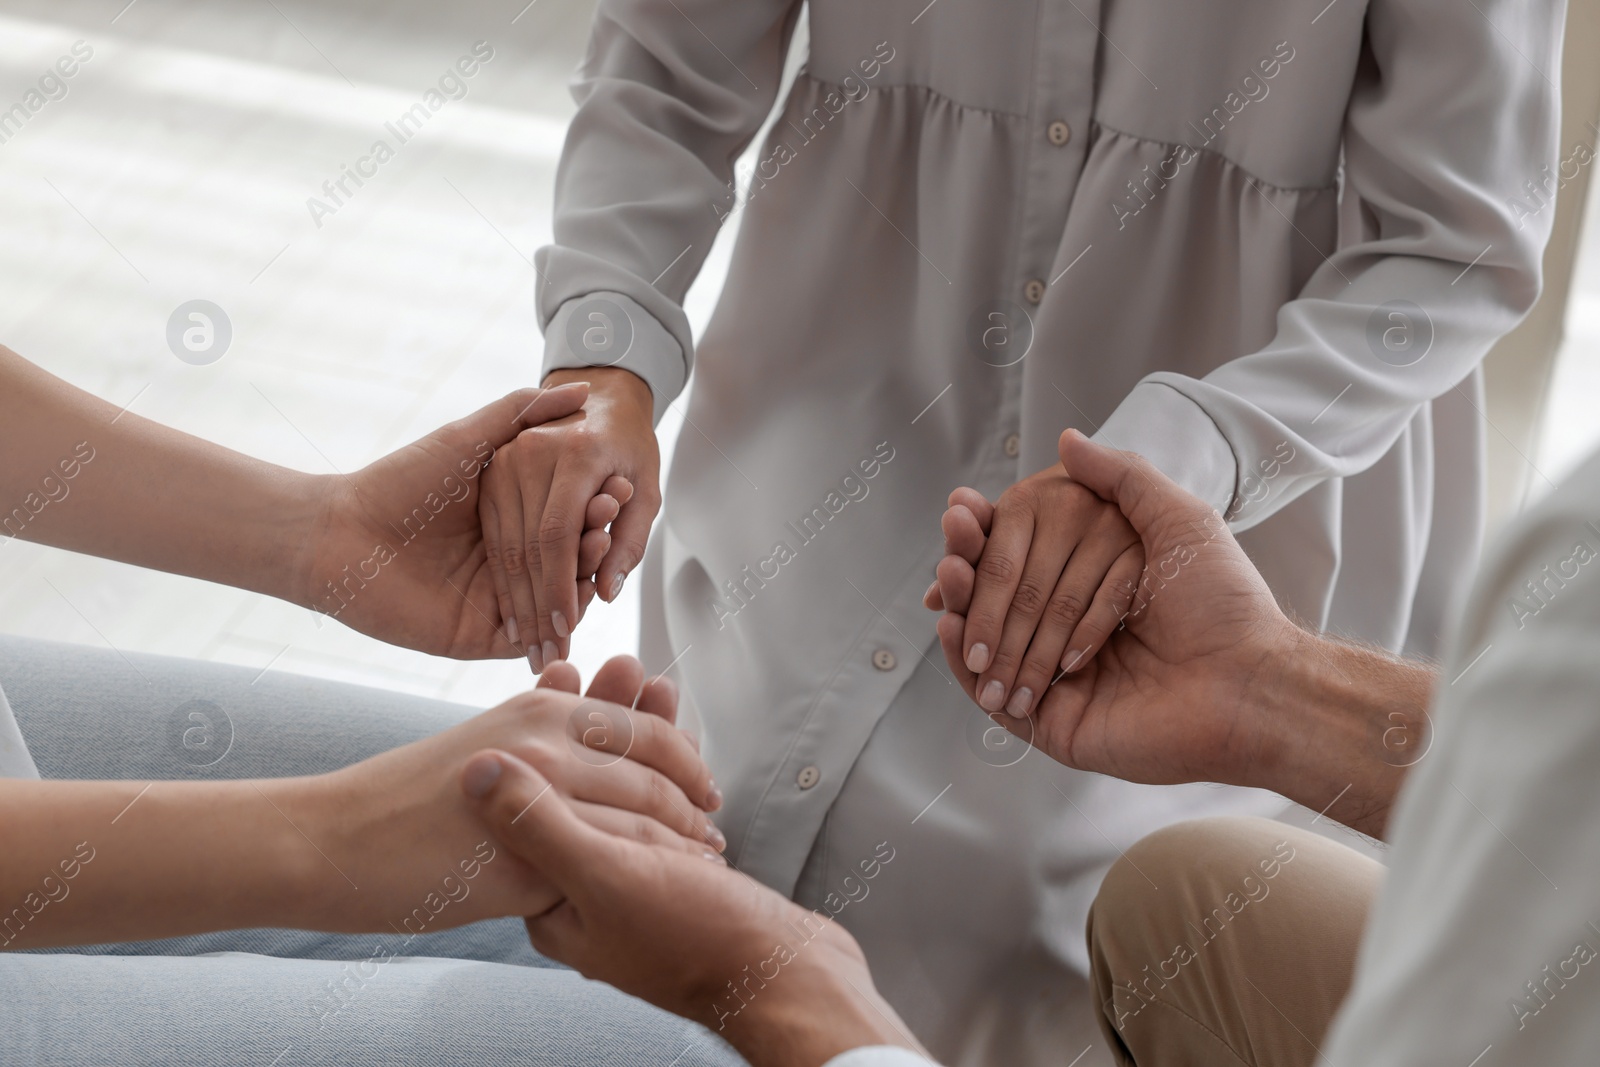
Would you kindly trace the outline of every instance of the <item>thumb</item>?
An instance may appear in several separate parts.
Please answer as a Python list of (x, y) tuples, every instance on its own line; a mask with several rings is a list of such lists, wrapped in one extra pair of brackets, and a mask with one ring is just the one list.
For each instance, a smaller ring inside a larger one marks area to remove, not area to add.
[(549, 388), (524, 388), (508, 394), (448, 426), (442, 432), (450, 438), (459, 438), (474, 445), (484, 442), (497, 449), (513, 440), (523, 429), (566, 417), (582, 409), (588, 397), (589, 383), (575, 382)]
[(461, 779), (463, 791), (475, 802), (494, 835), (511, 853), (537, 870), (571, 902), (582, 898), (595, 872), (609, 870), (621, 842), (583, 823), (544, 776), (520, 759), (502, 750), (481, 750), (467, 761)]
[(1060, 458), (1068, 475), (1104, 499), (1116, 505), (1147, 546), (1159, 540), (1164, 530), (1209, 520), (1213, 509), (1175, 483), (1146, 459), (1136, 453), (1116, 450), (1089, 440), (1076, 430), (1070, 429), (1062, 434), (1059, 443)]

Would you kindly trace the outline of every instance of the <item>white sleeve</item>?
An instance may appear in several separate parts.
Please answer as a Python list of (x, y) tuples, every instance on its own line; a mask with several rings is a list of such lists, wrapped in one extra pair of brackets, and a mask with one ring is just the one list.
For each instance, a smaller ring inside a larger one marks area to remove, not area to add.
[(1449, 1067), (1594, 1063), (1600, 1052), (1600, 688), (1600, 458), (1599, 454), (1516, 526), (1490, 556), (1462, 617), (1466, 620), (1437, 686), (1433, 741), (1404, 787), (1393, 818), (1390, 875), (1365, 932), (1353, 987), (1326, 1045), (1327, 1062), (1378, 1067)]
[(888, 1046), (875, 1046), (855, 1049), (833, 1058), (823, 1067), (939, 1067), (933, 1061), (903, 1048)]
[[(601, 0), (572, 93), (580, 106), (571, 122), (556, 177), (553, 243), (537, 251), (539, 319), (547, 331), (544, 370), (597, 365), (625, 367), (646, 379), (655, 395), (657, 417), (685, 385), (692, 360), (692, 337), (681, 303), (733, 204), (734, 162), (764, 121), (776, 98), (790, 35), (801, 8), (800, 0)], [(597, 319), (581, 303), (591, 297), (610, 303), (596, 305)], [(571, 344), (592, 328), (596, 345)]]
[[(1164, 371), (1143, 379), (1102, 426), (1099, 439), (1143, 454), (1185, 488), (1227, 513), (1241, 475), (1288, 442), (1298, 458), (1275, 477), (1273, 494), (1242, 512), (1236, 530), (1259, 523), (1321, 481), (1362, 472), (1384, 457), (1422, 405), (1456, 387), (1532, 306), (1539, 292), (1541, 255), (1554, 217), (1539, 197), (1554, 195), (1560, 99), (1551, 78), (1559, 75), (1564, 0), (1371, 0), (1366, 17), (1367, 48), (1352, 88), (1344, 133), (1343, 215), (1351, 235), (1279, 312), (1275, 338), (1263, 349), (1234, 358), (1201, 379)], [(1391, 354), (1390, 335), (1412, 343), (1405, 352)]]

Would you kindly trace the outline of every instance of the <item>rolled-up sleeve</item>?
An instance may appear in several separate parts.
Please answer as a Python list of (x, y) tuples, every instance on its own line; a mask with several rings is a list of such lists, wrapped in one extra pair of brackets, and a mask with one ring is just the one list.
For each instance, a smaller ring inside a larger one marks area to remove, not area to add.
[(648, 381), (656, 398), (656, 418), (682, 389), (692, 364), (693, 340), (681, 302), (735, 201), (733, 164), (770, 112), (780, 81), (787, 42), (800, 6), (797, 0), (679, 0), (666, 4), (641, 0), (602, 0), (573, 90), (579, 108), (570, 126), (556, 179), (553, 242), (537, 252), (540, 321), (546, 332), (544, 373), (563, 367), (622, 366)]
[(1323, 480), (1360, 473), (1384, 457), (1422, 405), (1456, 388), (1533, 305), (1539, 292), (1541, 254), (1552, 224), (1559, 117), (1557, 88), (1565, 0), (1373, 0), (1366, 17), (1367, 53), (1358, 69), (1345, 124), (1342, 198), (1347, 238), (1279, 312), (1275, 336), (1264, 349), (1232, 359), (1201, 379), (1171, 372), (1151, 374), (1133, 390), (1100, 431), (1103, 441), (1142, 453), (1191, 491), (1226, 510), (1258, 463), (1277, 454), (1295, 456), (1276, 473), (1273, 493), (1231, 514), (1235, 530), (1257, 524)]

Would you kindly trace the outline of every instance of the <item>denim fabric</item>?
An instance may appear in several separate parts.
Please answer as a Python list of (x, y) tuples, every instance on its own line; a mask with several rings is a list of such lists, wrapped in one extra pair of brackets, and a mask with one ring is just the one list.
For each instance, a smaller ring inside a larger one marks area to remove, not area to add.
[[(396, 935), (340, 935), (296, 930), (252, 929), (161, 940), (0, 954), (0, 1064), (126, 1065), (299, 1064), (400, 1065), (736, 1065), (744, 1062), (711, 1033), (563, 968), (532, 951), (520, 920), (504, 919), (402, 940)], [(474, 708), (281, 673), (0, 636), (0, 681), (40, 773), (47, 779), (184, 779), (286, 776), (326, 772), (442, 730), (475, 713)]]

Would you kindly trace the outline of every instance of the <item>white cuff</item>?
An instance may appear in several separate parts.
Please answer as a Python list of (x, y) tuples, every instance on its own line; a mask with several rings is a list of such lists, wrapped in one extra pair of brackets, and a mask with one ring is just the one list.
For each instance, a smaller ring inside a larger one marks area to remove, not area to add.
[(1095, 434), (1092, 440), (1113, 448), (1139, 453), (1180, 486), (1227, 515), (1237, 492), (1238, 466), (1231, 445), (1203, 407), (1172, 384), (1146, 379), (1136, 386)]
[(824, 1067), (939, 1067), (934, 1062), (906, 1049), (892, 1046), (874, 1046), (854, 1049), (830, 1060)]
[(616, 366), (636, 374), (650, 386), (653, 396), (653, 424), (659, 423), (668, 405), (680, 394), (688, 378), (683, 349), (659, 321), (633, 299), (617, 292), (598, 291), (564, 302), (551, 319), (545, 331), (545, 348), (541, 380), (553, 370)]

